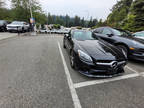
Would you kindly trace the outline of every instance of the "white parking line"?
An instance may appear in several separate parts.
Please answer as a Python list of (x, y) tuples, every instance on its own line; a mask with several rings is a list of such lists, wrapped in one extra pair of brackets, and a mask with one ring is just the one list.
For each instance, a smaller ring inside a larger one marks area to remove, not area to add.
[(126, 75), (117, 77), (110, 79), (98, 80), (83, 82), (74, 84), (75, 89), (76, 88), (79, 88), (87, 86), (101, 84), (111, 82), (122, 80), (136, 77), (141, 76), (137, 73), (133, 73), (133, 74)]
[(144, 76), (144, 72), (140, 72), (140, 74), (143, 78)]
[(80, 102), (75, 88), (73, 82), (71, 78), (70, 73), (69, 71), (64, 57), (63, 54), (62, 50), (60, 46), (60, 43), (58, 42), (59, 51), (61, 56), (64, 68), (66, 76), (68, 83), (71, 94), (74, 105), (74, 108), (82, 108)]
[(136, 73), (139, 73), (137, 71), (128, 66), (125, 66), (126, 68)]

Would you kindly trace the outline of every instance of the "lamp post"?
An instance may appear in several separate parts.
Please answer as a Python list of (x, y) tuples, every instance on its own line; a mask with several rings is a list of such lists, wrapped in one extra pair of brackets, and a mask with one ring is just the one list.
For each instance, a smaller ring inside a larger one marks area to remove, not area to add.
[(33, 18), (32, 9), (31, 4), (31, 0), (29, 0), (29, 4), (30, 10), (31, 18)]
[(31, 18), (30, 19), (31, 30), (33, 33), (34, 29), (34, 20), (32, 11), (31, 0), (29, 0), (29, 5)]

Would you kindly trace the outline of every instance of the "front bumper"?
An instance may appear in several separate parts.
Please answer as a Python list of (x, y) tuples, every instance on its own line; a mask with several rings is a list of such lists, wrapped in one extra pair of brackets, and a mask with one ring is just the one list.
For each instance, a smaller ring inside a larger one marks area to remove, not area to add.
[(89, 77), (105, 78), (113, 77), (121, 75), (124, 73), (124, 67), (127, 63), (126, 61), (120, 62), (119, 61), (116, 67), (110, 67), (110, 66), (105, 64), (103, 65), (104, 64), (99, 64), (99, 65), (94, 63), (92, 64), (87, 63), (79, 59), (78, 61), (78, 65), (76, 66), (78, 66), (78, 70), (80, 73)]
[(10, 31), (20, 31), (23, 30), (19, 27), (17, 28), (15, 27), (11, 28), (7, 27), (7, 30)]
[(130, 55), (129, 56), (130, 59), (141, 61), (144, 61), (144, 49), (139, 49), (132, 51)]
[(129, 58), (134, 60), (143, 61), (144, 63), (144, 55), (138, 54), (131, 54), (129, 57)]

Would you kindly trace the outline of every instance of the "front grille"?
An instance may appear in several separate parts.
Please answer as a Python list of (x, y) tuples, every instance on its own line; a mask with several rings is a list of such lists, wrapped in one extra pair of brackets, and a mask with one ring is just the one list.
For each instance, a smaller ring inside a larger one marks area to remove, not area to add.
[(8, 26), (8, 28), (18, 28), (15, 26)]
[(97, 72), (93, 70), (89, 70), (91, 71), (89, 73), (93, 75), (107, 75), (105, 76), (109, 75), (113, 75), (117, 74), (122, 73), (124, 72), (123, 68), (117, 68), (113, 70), (111, 69), (110, 69), (103, 71), (105, 70), (101, 71), (97, 71)]
[(139, 54), (140, 55), (144, 54), (144, 49), (138, 49), (134, 51), (134, 54)]
[(144, 53), (144, 49), (139, 49), (139, 52)]
[(100, 60), (96, 61), (97, 64), (97, 62), (101, 63), (109, 63), (113, 61), (110, 60)]

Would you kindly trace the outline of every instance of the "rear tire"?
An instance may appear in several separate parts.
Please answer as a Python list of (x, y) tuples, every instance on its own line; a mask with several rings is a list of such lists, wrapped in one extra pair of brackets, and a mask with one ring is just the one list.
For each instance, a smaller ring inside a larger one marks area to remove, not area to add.
[(118, 45), (118, 47), (123, 53), (127, 58), (128, 56), (128, 49), (123, 45)]
[(65, 42), (63, 39), (63, 48), (66, 49)]
[(25, 32), (24, 29), (23, 27), (21, 32), (24, 33)]

